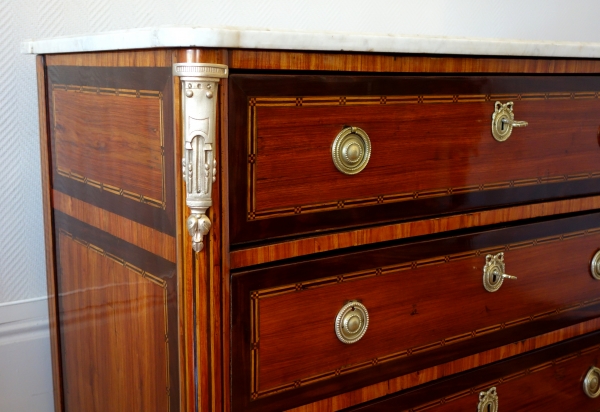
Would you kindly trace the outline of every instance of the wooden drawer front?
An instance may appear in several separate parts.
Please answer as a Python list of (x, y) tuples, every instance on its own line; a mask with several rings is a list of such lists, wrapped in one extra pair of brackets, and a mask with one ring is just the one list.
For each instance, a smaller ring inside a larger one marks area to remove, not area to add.
[[(363, 77), (231, 75), (230, 162), (235, 179), (231, 187), (232, 217), (232, 242), (236, 243), (331, 228), (444, 213), (505, 204), (597, 192), (600, 154), (598, 131), (600, 120), (600, 77)], [(360, 127), (369, 135), (372, 147), (369, 163), (363, 171), (351, 177), (339, 172), (333, 164), (331, 151), (334, 138), (346, 126)], [(515, 120), (526, 120), (529, 126), (516, 129), (505, 142), (497, 142), (491, 134), (491, 118), (496, 101), (514, 101)]]
[[(251, 374), (234, 371), (234, 391), (251, 406), (263, 408), (271, 402), (287, 401), (286, 406), (291, 406), (296, 394), (310, 397), (311, 387), (321, 393), (327, 388), (334, 393), (343, 381), (347, 391), (353, 384), (364, 384), (423, 368), (426, 362), (443, 362), (528, 337), (600, 315), (600, 283), (591, 276), (589, 268), (591, 259), (600, 246), (600, 213), (500, 229), (402, 245), (389, 245), (383, 248), (241, 273), (234, 276), (234, 342), (244, 342), (234, 348), (234, 364)], [(334, 321), (338, 312), (350, 299), (363, 303), (369, 312), (370, 322), (365, 337), (353, 344), (343, 344), (334, 334)], [(484, 289), (482, 281), (486, 255), (504, 252), (507, 273), (518, 276), (518, 280), (506, 280), (498, 292), (490, 293)]]
[(399, 393), (393, 396), (348, 409), (347, 412), (369, 412), (384, 411), (437, 412), (476, 411), (479, 405), (481, 392), (487, 393), (491, 388), (495, 388), (498, 402), (498, 410), (507, 412), (526, 411), (562, 412), (567, 411), (596, 412), (600, 410), (600, 397), (592, 399), (586, 395), (583, 389), (583, 380), (591, 367), (600, 367), (600, 357), (599, 332), (587, 335), (500, 362), (481, 369), (464, 373), (413, 389)]

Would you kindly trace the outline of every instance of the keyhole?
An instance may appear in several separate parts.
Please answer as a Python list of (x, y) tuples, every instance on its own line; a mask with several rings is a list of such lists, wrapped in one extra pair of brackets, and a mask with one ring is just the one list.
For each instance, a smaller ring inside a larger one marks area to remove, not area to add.
[(501, 131), (504, 131), (504, 128), (505, 124), (503, 120), (505, 119), (501, 119)]
[(492, 404), (488, 404), (487, 406), (487, 410), (488, 412), (492, 412), (491, 405)]
[(494, 269), (492, 273), (492, 283), (496, 283), (497, 282), (498, 270), (496, 269)]

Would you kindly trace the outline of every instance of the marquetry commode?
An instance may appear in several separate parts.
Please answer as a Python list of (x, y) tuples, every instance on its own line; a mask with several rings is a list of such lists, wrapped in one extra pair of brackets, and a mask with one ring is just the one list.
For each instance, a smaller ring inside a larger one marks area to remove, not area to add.
[(595, 411), (600, 409), (600, 179), (600, 59), (600, 44), (506, 43), (327, 34), (172, 28), (26, 42), (22, 49), (37, 56), (49, 295), (56, 410), (79, 411), (155, 410), (160, 411), (317, 411), (350, 410)]

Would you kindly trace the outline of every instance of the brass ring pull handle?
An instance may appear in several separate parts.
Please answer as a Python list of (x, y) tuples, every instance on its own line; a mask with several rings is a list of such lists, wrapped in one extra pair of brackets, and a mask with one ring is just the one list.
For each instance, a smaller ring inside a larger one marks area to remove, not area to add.
[(590, 267), (591, 273), (594, 278), (598, 280), (600, 280), (600, 250), (598, 250), (594, 255), (592, 259)]
[(366, 307), (358, 301), (350, 301), (343, 306), (336, 317), (335, 322), (335, 331), (336, 335), (340, 341), (347, 344), (351, 344), (356, 342), (362, 338), (366, 332), (369, 322), (369, 316)]
[(477, 412), (498, 412), (498, 397), (497, 392), (495, 387), (491, 387), (487, 392), (480, 392), (479, 397), (479, 402)]
[(586, 395), (591, 398), (597, 398), (600, 394), (600, 369), (596, 367), (591, 367), (588, 371), (583, 381), (583, 390)]
[(492, 134), (495, 140), (502, 142), (508, 139), (512, 132), (513, 127), (524, 127), (528, 125), (528, 122), (524, 121), (515, 121), (513, 110), (514, 103), (510, 102), (503, 104), (496, 100), (495, 106), (495, 110), (492, 116)]
[(332, 145), (332, 159), (335, 166), (340, 172), (349, 175), (353, 175), (362, 171), (366, 166), (370, 158), (371, 152), (371, 143), (369, 137), (364, 130), (357, 127), (345, 127), (336, 137)]
[(486, 263), (483, 269), (483, 284), (485, 289), (490, 292), (496, 292), (502, 285), (504, 279), (517, 279), (517, 277), (509, 275), (505, 273), (504, 253), (500, 253), (494, 256), (492, 255), (486, 255)]

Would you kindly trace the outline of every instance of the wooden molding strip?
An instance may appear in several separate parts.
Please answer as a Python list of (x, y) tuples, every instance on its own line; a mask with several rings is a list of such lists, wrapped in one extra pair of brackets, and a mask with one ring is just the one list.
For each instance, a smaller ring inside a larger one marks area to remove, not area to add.
[(548, 74), (571, 73), (600, 73), (600, 60), (584, 59), (511, 58), (416, 55), (402, 55), (394, 54), (310, 52), (254, 50), (248, 50), (236, 49), (231, 51), (230, 68), (236, 69), (307, 70), (338, 71), (425, 73), (517, 73), (522, 74), (529, 73)]
[(454, 230), (540, 217), (590, 210), (600, 208), (600, 195), (582, 198), (565, 200), (510, 207), (478, 212), (461, 214), (446, 217), (426, 219), (371, 228), (347, 231), (342, 233), (316, 236), (269, 245), (250, 248), (231, 252), (230, 256), (232, 269), (264, 263), (321, 252), (374, 243), (411, 237), (431, 234)]
[(95, 66), (118, 67), (171, 67), (172, 64), (171, 51), (163, 49), (152, 49), (148, 50), (124, 51), (118, 51), (87, 53), (77, 53), (46, 55), (46, 61), (48, 66)]
[[(229, 67), (233, 69), (298, 70), (346, 71), (369, 72), (440, 73), (512, 73), (527, 74), (600, 73), (600, 60), (584, 59), (515, 58), (425, 55), (404, 55), (380, 53), (343, 53), (292, 51), (252, 50), (236, 49), (230, 51)], [(170, 67), (172, 51), (163, 49), (153, 50), (118, 51), (91, 53), (54, 54), (46, 56), (48, 65), (156, 67)], [(220, 49), (207, 49), (196, 48), (182, 50), (178, 53), (188, 56), (219, 54)]]
[(289, 410), (288, 412), (310, 412), (317, 411), (324, 412), (335, 411), (416, 386), (450, 375), (488, 364), (533, 350), (541, 348), (561, 341), (595, 331), (600, 329), (600, 318), (588, 321), (545, 334), (486, 351), (467, 357), (439, 365), (343, 394)]
[(53, 204), (54, 208), (72, 217), (122, 239), (130, 243), (175, 263), (176, 261), (175, 238), (143, 225), (113, 213), (77, 199), (55, 190), (53, 192)]

